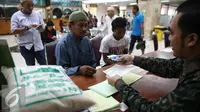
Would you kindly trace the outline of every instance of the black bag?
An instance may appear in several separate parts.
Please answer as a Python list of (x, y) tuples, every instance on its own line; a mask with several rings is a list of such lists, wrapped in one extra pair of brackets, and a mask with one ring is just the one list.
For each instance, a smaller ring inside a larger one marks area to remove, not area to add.
[(136, 49), (139, 49), (144, 50), (146, 47), (146, 41), (145, 41), (141, 40), (143, 41), (138, 41), (137, 46), (136, 44)]

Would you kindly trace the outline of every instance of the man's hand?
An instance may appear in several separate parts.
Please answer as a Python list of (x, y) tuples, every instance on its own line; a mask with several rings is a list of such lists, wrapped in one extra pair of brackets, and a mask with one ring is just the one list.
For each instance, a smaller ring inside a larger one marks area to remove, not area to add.
[(27, 27), (30, 28), (28, 29), (35, 28), (38, 26), (36, 24), (31, 24)]
[(133, 62), (134, 56), (128, 54), (126, 55), (119, 56), (121, 57), (118, 59), (118, 64), (123, 65), (129, 65), (133, 64)]
[(36, 30), (41, 31), (39, 32), (43, 32), (45, 29), (43, 28), (43, 24), (39, 24), (41, 25), (37, 25)]
[(83, 75), (89, 76), (93, 76), (94, 73), (95, 75), (96, 71), (96, 70), (90, 66), (82, 66), (79, 68), (79, 72)]
[(115, 85), (117, 81), (117, 80), (121, 78), (119, 75), (116, 75), (112, 77), (107, 77), (108, 81), (108, 82), (111, 86), (115, 86)]
[(39, 25), (37, 25), (36, 29), (39, 30), (44, 26), (41, 24)]

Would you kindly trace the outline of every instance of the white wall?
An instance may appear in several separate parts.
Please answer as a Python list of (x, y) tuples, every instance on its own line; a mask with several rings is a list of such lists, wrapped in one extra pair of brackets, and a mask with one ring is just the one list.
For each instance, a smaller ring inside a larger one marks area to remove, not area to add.
[(98, 25), (101, 23), (101, 17), (104, 16), (104, 18), (107, 13), (107, 6), (105, 5), (99, 4), (97, 7), (97, 13)]

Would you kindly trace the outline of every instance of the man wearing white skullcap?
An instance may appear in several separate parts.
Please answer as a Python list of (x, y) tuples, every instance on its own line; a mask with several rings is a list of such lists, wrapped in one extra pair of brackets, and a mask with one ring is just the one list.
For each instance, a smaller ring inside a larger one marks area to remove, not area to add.
[(107, 14), (108, 14), (105, 18), (104, 24), (102, 28), (99, 30), (105, 35), (113, 33), (112, 30), (112, 26), (111, 25), (112, 21), (118, 17), (118, 16), (115, 15), (115, 11), (113, 7), (108, 7), (107, 10)]
[(13, 15), (11, 18), (11, 29), (12, 33), (17, 34), (17, 36), (19, 43), (21, 55), (23, 56), (25, 60), (27, 65), (35, 65), (35, 59), (37, 59), (37, 61), (40, 65), (44, 65), (46, 64), (45, 57), (45, 53), (42, 41), (41, 40), (40, 32), (44, 30), (45, 26), (43, 19), (39, 13), (34, 11), (33, 10), (34, 5), (33, 0), (21, 0), (21, 4), (22, 8), (21, 10), (13, 14)]

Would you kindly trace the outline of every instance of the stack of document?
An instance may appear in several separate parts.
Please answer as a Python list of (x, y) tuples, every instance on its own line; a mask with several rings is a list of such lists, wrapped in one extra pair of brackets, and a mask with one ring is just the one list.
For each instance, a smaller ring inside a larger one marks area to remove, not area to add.
[[(97, 104), (89, 109), (90, 110), (93, 112), (94, 112), (110, 111), (114, 109), (118, 109), (120, 108), (120, 104), (110, 95), (112, 95), (118, 92), (118, 90), (116, 89), (108, 83), (108, 80), (106, 80), (102, 82), (92, 86), (88, 87), (88, 89), (91, 89), (84, 92), (93, 99)], [(141, 70), (141, 69), (132, 65), (124, 66), (119, 65), (115, 65), (109, 69), (105, 71), (104, 72), (108, 75), (106, 76), (111, 77), (117, 75), (121, 76), (123, 81), (128, 85), (130, 85), (142, 78), (142, 76), (129, 72), (135, 69), (136, 70)]]
[(104, 71), (103, 71), (107, 76), (111, 77), (117, 75), (121, 76), (121, 77), (126, 74), (132, 71), (135, 71), (133, 72), (138, 73), (138, 69), (139, 71), (143, 70), (138, 67), (133, 65), (116, 65), (118, 64), (115, 65), (112, 67)]
[(106, 98), (98, 94), (97, 93), (90, 90), (86, 90), (88, 91), (84, 91), (84, 94), (88, 95), (89, 97), (93, 99), (96, 103), (97, 104), (89, 108), (90, 111), (94, 112), (98, 112), (109, 111), (116, 110), (120, 109), (120, 103), (117, 101), (112, 97)]
[(108, 97), (118, 92), (116, 88), (115, 90), (115, 87), (112, 87), (109, 83), (108, 85), (108, 80), (106, 80), (100, 83), (89, 87), (88, 89), (89, 89), (105, 97)]

